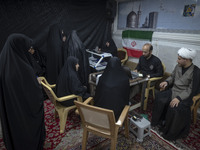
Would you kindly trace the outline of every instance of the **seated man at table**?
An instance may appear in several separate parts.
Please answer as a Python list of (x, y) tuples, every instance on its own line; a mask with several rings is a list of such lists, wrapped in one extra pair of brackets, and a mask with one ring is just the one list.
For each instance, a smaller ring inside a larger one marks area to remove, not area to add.
[[(154, 77), (158, 77), (163, 76), (163, 69), (161, 61), (159, 58), (152, 54), (153, 48), (153, 46), (149, 43), (145, 43), (147, 44), (144, 44), (142, 49), (143, 53), (143, 55), (139, 58), (139, 62), (135, 70), (133, 71), (137, 72), (141, 72), (139, 73), (143, 74), (143, 77), (147, 77), (146, 76), (150, 78)], [(137, 86), (133, 86), (130, 93), (130, 99), (134, 97), (139, 91), (140, 89), (140, 85), (135, 85)]]
[(168, 140), (175, 140), (187, 136), (189, 132), (191, 119), (191, 111), (190, 107), (193, 103), (192, 98), (195, 95), (200, 92), (200, 69), (191, 62), (196, 55), (196, 51), (191, 49), (186, 48), (182, 48), (178, 50), (178, 55), (177, 64), (174, 70), (170, 76), (164, 82), (160, 83), (160, 88), (163, 89), (172, 85), (172, 88), (160, 92), (156, 94), (155, 100), (152, 112), (152, 116), (151, 125), (154, 126), (160, 125), (160, 129), (163, 133), (163, 137)]

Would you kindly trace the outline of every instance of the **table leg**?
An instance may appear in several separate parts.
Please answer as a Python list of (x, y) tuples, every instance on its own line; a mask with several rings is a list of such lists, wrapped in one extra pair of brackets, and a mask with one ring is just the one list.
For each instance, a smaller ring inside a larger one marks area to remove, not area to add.
[(144, 106), (145, 94), (145, 90), (147, 86), (147, 81), (146, 81), (142, 83), (142, 87), (141, 96), (141, 108), (142, 110)]

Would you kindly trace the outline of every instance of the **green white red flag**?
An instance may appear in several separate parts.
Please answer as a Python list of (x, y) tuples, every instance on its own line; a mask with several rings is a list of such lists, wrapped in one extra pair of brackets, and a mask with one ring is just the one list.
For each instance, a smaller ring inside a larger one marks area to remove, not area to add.
[(142, 48), (145, 43), (150, 43), (152, 39), (152, 37), (153, 31), (142, 31), (128, 30), (124, 30), (122, 33), (122, 44), (123, 48), (127, 50), (128, 56), (134, 57), (138, 57), (137, 58), (141, 56), (142, 54)]

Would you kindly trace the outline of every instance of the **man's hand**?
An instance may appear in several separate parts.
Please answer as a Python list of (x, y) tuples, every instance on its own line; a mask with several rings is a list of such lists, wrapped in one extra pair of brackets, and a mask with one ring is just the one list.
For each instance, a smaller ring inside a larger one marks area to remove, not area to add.
[(170, 106), (173, 108), (174, 107), (178, 107), (178, 105), (180, 101), (176, 98), (175, 98), (170, 102)]
[(161, 90), (164, 90), (168, 84), (165, 80), (164, 82), (161, 82), (159, 86), (160, 86)]

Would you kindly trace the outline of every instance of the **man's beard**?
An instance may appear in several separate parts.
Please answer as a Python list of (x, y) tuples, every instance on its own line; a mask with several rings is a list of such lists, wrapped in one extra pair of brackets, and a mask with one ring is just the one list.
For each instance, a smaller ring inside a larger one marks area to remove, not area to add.
[(143, 56), (147, 59), (150, 58), (151, 54), (146, 55), (148, 56)]

